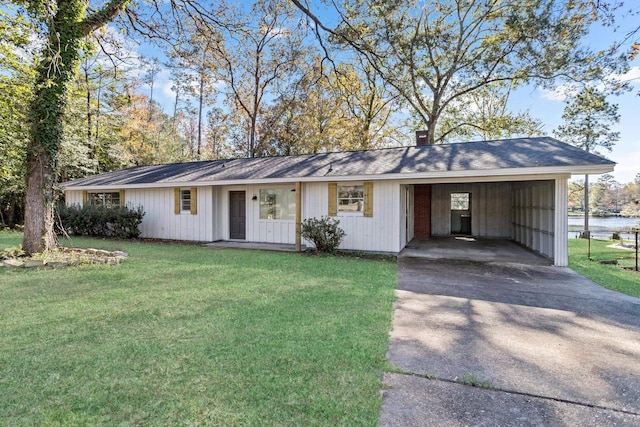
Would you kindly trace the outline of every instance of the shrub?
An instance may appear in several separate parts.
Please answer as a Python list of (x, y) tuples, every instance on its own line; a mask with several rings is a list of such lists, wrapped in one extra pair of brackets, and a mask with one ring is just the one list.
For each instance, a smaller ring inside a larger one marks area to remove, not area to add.
[(306, 239), (312, 242), (315, 246), (317, 253), (334, 253), (340, 244), (346, 233), (338, 226), (339, 220), (332, 219), (324, 215), (321, 219), (311, 218), (303, 220), (301, 226), (301, 236)]
[(139, 226), (145, 213), (141, 206), (135, 209), (128, 207), (116, 207), (108, 208), (100, 206), (88, 206), (81, 207), (77, 205), (69, 206), (61, 204), (57, 207), (57, 212), (60, 220), (58, 226), (62, 228), (66, 232), (73, 235), (80, 235), (106, 237), (112, 237), (126, 239), (139, 237), (140, 233)]

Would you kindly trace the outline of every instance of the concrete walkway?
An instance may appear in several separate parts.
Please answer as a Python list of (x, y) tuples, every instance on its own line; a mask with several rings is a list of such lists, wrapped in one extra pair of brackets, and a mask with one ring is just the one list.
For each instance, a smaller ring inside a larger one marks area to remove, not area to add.
[[(386, 387), (380, 418), (380, 426), (534, 425), (595, 426), (607, 425), (640, 426), (640, 300), (604, 289), (568, 269), (542, 265), (419, 258), (401, 256), (399, 260), (398, 287), (388, 357), (391, 364), (401, 369), (403, 373), (385, 374)], [(465, 384), (474, 383), (488, 388), (473, 387)]]

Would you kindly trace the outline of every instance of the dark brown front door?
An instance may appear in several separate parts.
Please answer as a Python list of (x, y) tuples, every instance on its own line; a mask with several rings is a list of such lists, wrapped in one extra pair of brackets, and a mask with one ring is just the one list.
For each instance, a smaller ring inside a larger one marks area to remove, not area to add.
[(245, 204), (246, 200), (246, 196), (244, 191), (230, 191), (230, 239), (239, 239), (244, 240), (246, 237), (246, 208)]

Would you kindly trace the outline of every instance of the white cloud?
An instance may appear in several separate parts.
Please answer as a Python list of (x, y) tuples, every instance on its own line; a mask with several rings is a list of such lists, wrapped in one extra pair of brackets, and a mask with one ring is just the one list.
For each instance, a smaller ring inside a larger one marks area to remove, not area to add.
[(165, 96), (170, 98), (175, 97), (175, 92), (172, 88), (175, 83), (171, 78), (171, 74), (169, 70), (163, 68), (158, 74), (156, 78), (156, 85), (161, 93)]
[(577, 89), (575, 85), (567, 84), (563, 84), (553, 89), (538, 88), (541, 97), (548, 100), (555, 101), (565, 101), (569, 97), (577, 93)]
[(141, 63), (138, 51), (140, 47), (138, 43), (126, 38), (114, 26), (108, 25), (98, 30), (93, 34), (101, 34), (101, 46), (97, 46), (98, 49), (96, 61), (107, 69), (113, 67), (114, 62), (120, 69), (140, 69)]
[(616, 79), (625, 82), (629, 82), (636, 85), (640, 84), (640, 66), (634, 66), (629, 69), (629, 71), (624, 74), (620, 75), (618, 75), (612, 76)]
[[(542, 98), (552, 101), (564, 101), (569, 97), (575, 95), (578, 91), (578, 86), (566, 83), (568, 84), (563, 84), (553, 89), (539, 88), (538, 89)], [(633, 66), (625, 74), (619, 75), (614, 74), (609, 76), (613, 81), (617, 80), (623, 82), (630, 82), (631, 84), (640, 85), (640, 66)], [(601, 90), (605, 88), (603, 84), (600, 84), (596, 87)]]
[(616, 150), (617, 146), (610, 158), (617, 163), (615, 167), (613, 175), (617, 181), (623, 183), (632, 182), (637, 174), (640, 173), (640, 151)]

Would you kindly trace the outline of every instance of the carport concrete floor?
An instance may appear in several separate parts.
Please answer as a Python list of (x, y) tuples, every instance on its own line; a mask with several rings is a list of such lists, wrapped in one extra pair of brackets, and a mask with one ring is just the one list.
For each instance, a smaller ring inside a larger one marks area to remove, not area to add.
[(530, 425), (597, 426), (607, 425), (640, 426), (640, 300), (604, 289), (567, 268), (510, 262), (487, 262), (409, 257), (399, 256), (397, 298), (387, 358), (401, 372), (385, 374), (384, 398), (379, 420), (381, 426), (526, 426)]
[(428, 240), (413, 239), (401, 252), (399, 257), (415, 257), (429, 259), (447, 259), (466, 260), (480, 262), (490, 262), (494, 261), (522, 263), (540, 265), (551, 265), (552, 261), (510, 240), (493, 238), (480, 238), (468, 236), (461, 236), (453, 237), (448, 236), (444, 237), (433, 237)]

